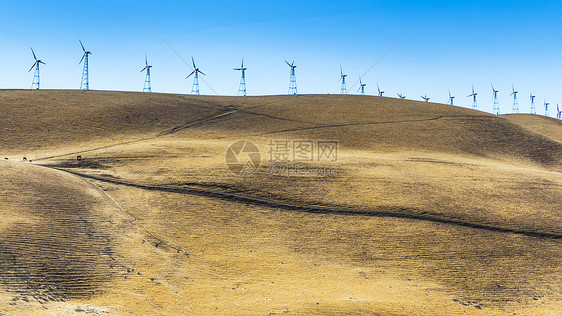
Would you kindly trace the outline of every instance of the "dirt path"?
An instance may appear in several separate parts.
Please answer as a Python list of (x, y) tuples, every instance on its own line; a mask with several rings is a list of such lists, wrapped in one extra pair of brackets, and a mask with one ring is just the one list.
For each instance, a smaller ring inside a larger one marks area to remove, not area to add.
[(161, 137), (173, 134), (185, 129), (208, 122), (217, 119), (236, 113), (239, 110), (234, 110), (227, 112), (223, 113), (197, 121), (188, 123), (184, 125), (176, 127), (171, 130), (167, 132), (164, 132), (155, 136), (143, 138), (138, 139), (109, 145), (80, 151), (62, 154), (58, 155), (48, 156), (36, 158), (35, 161), (41, 161), (68, 156), (71, 155), (75, 155), (105, 149), (111, 148), (134, 143), (152, 140), (157, 139)]
[(360, 210), (344, 208), (291, 204), (280, 201), (276, 201), (240, 194), (201, 189), (190, 187), (179, 187), (148, 185), (129, 182), (121, 180), (111, 179), (81, 173), (64, 169), (42, 166), (44, 167), (64, 171), (83, 178), (91, 179), (114, 184), (138, 188), (146, 190), (187, 194), (192, 194), (201, 196), (217, 198), (229, 201), (258, 205), (292, 211), (321, 214), (332, 214), (349, 216), (390, 217), (435, 222), (450, 225), (467, 227), (475, 229), (485, 230), (497, 232), (517, 234), (540, 238), (555, 239), (562, 239), (562, 234), (515, 229), (495, 226), (439, 217), (428, 215), (392, 211), (376, 210)]

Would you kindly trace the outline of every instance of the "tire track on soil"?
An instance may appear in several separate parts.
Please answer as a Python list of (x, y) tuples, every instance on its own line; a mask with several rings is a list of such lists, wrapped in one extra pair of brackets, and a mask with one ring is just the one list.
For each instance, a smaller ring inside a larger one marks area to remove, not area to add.
[(372, 125), (387, 124), (410, 123), (422, 122), (433, 121), (445, 118), (485, 118), (490, 119), (489, 117), (481, 116), (445, 116), (440, 116), (421, 119), (403, 120), (391, 121), (369, 122), (344, 123), (340, 124), (335, 124), (307, 127), (288, 129), (283, 130), (273, 131), (251, 135), (254, 136), (260, 136), (274, 134), (289, 132), (309, 130), (325, 128), (346, 127), (351, 126)]
[(40, 161), (63, 157), (73, 155), (85, 153), (100, 150), (134, 143), (151, 140), (157, 139), (180, 131), (194, 126), (208, 122), (213, 120), (222, 118), (235, 113), (239, 111), (237, 110), (238, 109), (226, 112), (210, 117), (197, 121), (193, 122), (177, 127), (175, 127), (169, 131), (161, 133), (155, 136), (138, 139), (109, 145), (89, 149), (85, 150), (62, 154), (43, 157), (36, 158), (34, 161)]
[(551, 239), (557, 240), (562, 239), (562, 234), (541, 232), (501, 227), (452, 219), (448, 219), (435, 216), (402, 212), (387, 211), (381, 210), (360, 210), (347, 208), (292, 204), (281, 201), (270, 200), (241, 194), (224, 192), (188, 187), (176, 187), (152, 185), (140, 184), (121, 180), (111, 179), (81, 173), (60, 168), (39, 165), (47, 168), (59, 170), (84, 178), (91, 179), (114, 184), (127, 186), (152, 191), (156, 191), (173, 193), (188, 194), (220, 199), (233, 202), (250, 204), (263, 206), (285, 210), (316, 214), (329, 214), (347, 216), (387, 217), (426, 221), (457, 226), (496, 232), (517, 234), (532, 237)]

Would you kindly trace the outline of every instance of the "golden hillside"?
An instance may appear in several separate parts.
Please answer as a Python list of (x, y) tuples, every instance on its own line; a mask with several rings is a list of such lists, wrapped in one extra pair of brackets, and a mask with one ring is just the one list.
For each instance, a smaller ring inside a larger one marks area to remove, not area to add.
[[(249, 97), (221, 97), (91, 91), (0, 91), (0, 150), (3, 193), (0, 209), (5, 220), (0, 226), (0, 303), (0, 313), (43, 312), (47, 314), (88, 312), (124, 314), (384, 314), (503, 314), (511, 312), (554, 314), (561, 310), (562, 246), (562, 124), (559, 120), (527, 115), (496, 116), (459, 107), (380, 97), (321, 95)], [(274, 144), (308, 142), (337, 141), (337, 158), (297, 162), (290, 154), (287, 173), (272, 173)], [(261, 158), (258, 170), (242, 176), (229, 171), (224, 157), (230, 145), (242, 139), (257, 144)], [(336, 171), (330, 175), (297, 171), (324, 169)]]

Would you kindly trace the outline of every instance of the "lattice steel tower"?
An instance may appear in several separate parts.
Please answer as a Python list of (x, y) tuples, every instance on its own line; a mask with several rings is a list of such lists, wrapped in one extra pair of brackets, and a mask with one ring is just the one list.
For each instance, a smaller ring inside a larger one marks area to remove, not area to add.
[(531, 91), (530, 93), (530, 103), (531, 101), (530, 108), (530, 114), (536, 114), (535, 97), (537, 97), (533, 95)]
[(32, 53), (35, 60), (34, 64), (31, 67), (28, 72), (30, 72), (34, 67), (35, 69), (34, 75), (33, 79), (31, 89), (35, 89), (39, 90), (40, 88), (40, 64), (45, 64), (44, 62), (38, 59), (37, 58), (32, 48), (31, 49)]
[(343, 74), (343, 71), (341, 65), (340, 66), (340, 73), (341, 85), (340, 94), (347, 94), (346, 79), (347, 75)]
[(297, 87), (295, 71), (296, 65), (294, 65), (294, 60), (290, 65), (285, 59), (285, 61), (290, 68), (291, 68), (290, 73), (290, 82), (288, 94), (291, 95), (296, 95), (298, 94)]
[(473, 97), (473, 100), (472, 109), (477, 110), (478, 106), (477, 105), (477, 94), (479, 93), (475, 93), (474, 88), (474, 86), (472, 86), (472, 94), (471, 94), (466, 97)]
[(517, 96), (518, 91), (516, 91), (515, 92), (514, 87), (512, 84), (512, 93), (509, 95), (514, 97), (513, 104), (513, 113), (519, 113), (518, 103)]
[(247, 95), (246, 84), (246, 80), (245, 71), (248, 69), (244, 67), (244, 59), (242, 59), (241, 66), (238, 68), (234, 68), (234, 70), (239, 71), (241, 71), (241, 79), (240, 81), (238, 94), (239, 96), (242, 92), (243, 97)]
[(148, 66), (147, 57), (145, 53), (145, 67), (140, 71), (142, 72), (146, 70), (146, 73), (145, 80), (143, 88), (143, 92), (151, 92), (151, 76), (150, 78), (151, 67), (153, 66), (149, 65)]
[(452, 96), (450, 90), (449, 91), (449, 105), (454, 105), (454, 100), (455, 96)]
[(84, 66), (81, 80), (80, 89), (85, 90), (89, 90), (89, 65), (88, 63), (89, 55), (92, 54), (90, 51), (85, 50), (84, 46), (80, 40), (79, 40), (81, 47), (83, 50), (83, 55), (79, 63), (80, 64), (83, 60), (84, 62)]
[(378, 83), (376, 83), (377, 87), (378, 95), (380, 97), (382, 97), (384, 93), (384, 91), (380, 90)]
[(192, 75), (194, 75), (194, 79), (192, 87), (192, 94), (198, 95), (200, 94), (199, 85), (199, 79), (198, 75), (199, 73), (203, 75), (206, 75), (196, 67), (193, 57), (192, 56), (193, 71), (186, 77), (186, 79), (188, 78)]
[(362, 83), (362, 80), (360, 74), (359, 77), (360, 85), (357, 91), (359, 92), (360, 90), (360, 94), (365, 95), (365, 88), (366, 84)]
[(498, 99), (497, 94), (500, 91), (494, 89), (493, 85), (491, 85), (493, 93), (493, 110), (494, 114), (499, 115), (500, 110), (499, 107)]

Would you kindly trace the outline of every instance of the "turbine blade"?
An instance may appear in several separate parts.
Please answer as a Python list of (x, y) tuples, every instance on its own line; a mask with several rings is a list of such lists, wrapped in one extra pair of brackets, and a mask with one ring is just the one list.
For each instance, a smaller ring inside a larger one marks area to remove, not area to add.
[(86, 51), (80, 39), (79, 41), (81, 46), (84, 52), (86, 52)]
[(32, 48), (31, 49), (32, 53), (35, 60), (37, 60), (36, 56)]
[(242, 59), (241, 67), (239, 68), (244, 68), (244, 58), (242, 58)]
[(34, 68), (37, 63), (36, 61), (33, 65), (28, 71), (29, 72)]
[(148, 68), (149, 67), (145, 67), (139, 72), (142, 72)]
[(290, 67), (292, 67), (292, 65), (290, 63), (289, 64), (287, 60), (285, 60), (286, 64)]
[(188, 78), (195, 73), (195, 70), (194, 70), (185, 78), (187, 79)]
[(42, 61), (37, 61), (40, 63), (46, 65), (46, 63)]
[(196, 68), (196, 67), (193, 56), (191, 56), (193, 67), (195, 70)]
[(82, 56), (81, 61), (80, 59), (79, 64), (81, 64), (86, 55), (86, 54), (85, 52)]
[(203, 75), (207, 75), (201, 71), (198, 70), (199, 73)]

